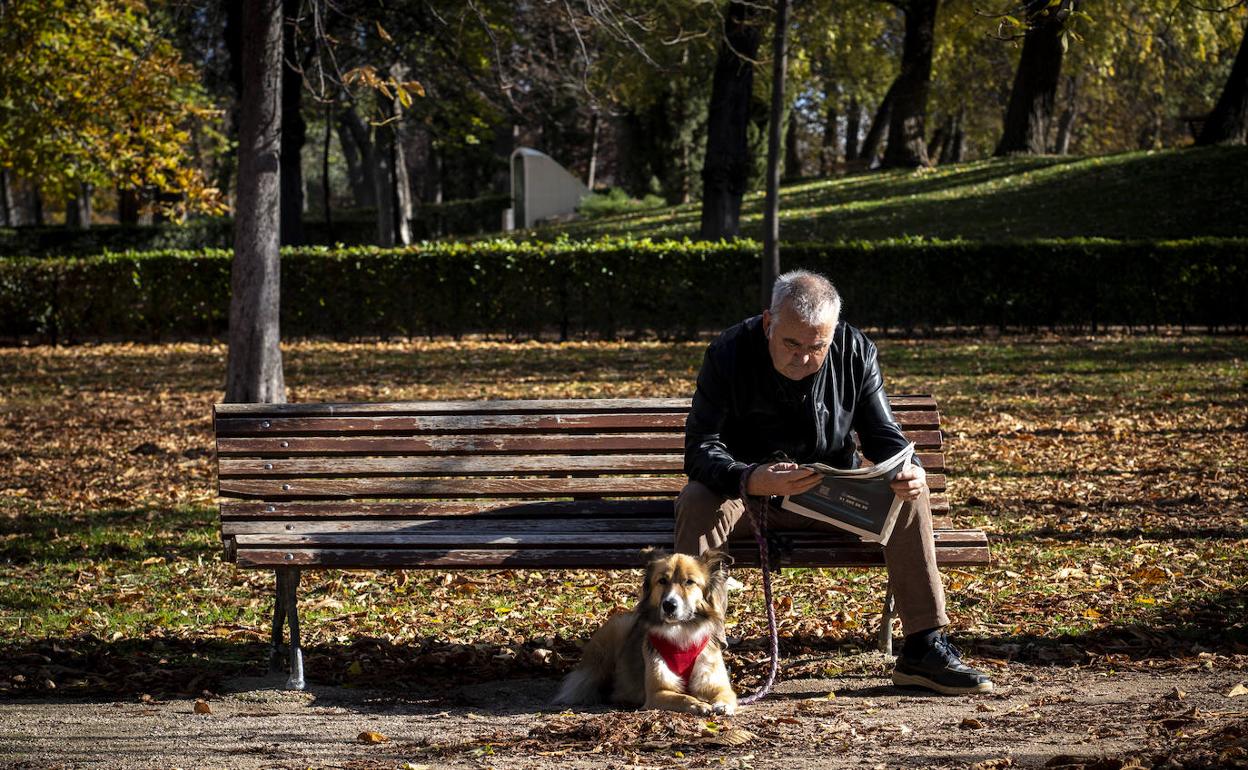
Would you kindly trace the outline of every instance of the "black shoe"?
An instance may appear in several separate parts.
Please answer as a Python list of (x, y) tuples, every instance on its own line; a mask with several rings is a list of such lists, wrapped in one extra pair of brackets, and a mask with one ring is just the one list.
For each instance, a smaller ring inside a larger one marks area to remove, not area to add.
[(994, 685), (986, 674), (964, 664), (960, 658), (960, 653), (943, 633), (937, 635), (933, 643), (916, 656), (902, 655), (898, 657), (892, 678), (894, 684), (903, 687), (921, 687), (945, 694), (968, 694), (993, 692)]

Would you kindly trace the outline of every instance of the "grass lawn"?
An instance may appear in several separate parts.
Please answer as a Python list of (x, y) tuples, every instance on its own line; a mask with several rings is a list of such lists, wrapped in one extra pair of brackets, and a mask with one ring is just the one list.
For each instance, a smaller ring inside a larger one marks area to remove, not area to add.
[[(880, 340), (882, 361), (893, 392), (933, 392), (944, 405), (955, 521), (996, 532), (993, 566), (945, 573), (956, 634), (990, 668), (1012, 660), (1110, 668), (1242, 663), (1248, 650), (1248, 470), (1247, 339), (1240, 337), (1161, 337)], [(119, 345), (0, 348), (0, 693), (198, 692), (232, 673), (263, 671), (272, 578), (222, 562), (213, 504), (210, 408), (222, 385), (226, 349), (218, 344)], [(387, 685), (429, 678), (565, 669), (576, 656), (576, 643), (634, 595), (636, 577), (628, 572), (524, 571), (478, 573), (329, 571), (306, 574), (301, 591), (310, 680)], [(675, 395), (689, 394), (704, 344), (423, 342), (370, 344), (298, 343), (284, 350), (291, 401)], [(777, 582), (788, 677), (835, 659), (831, 652), (869, 648), (884, 587), (881, 571), (793, 570)], [(749, 587), (735, 604), (733, 633), (750, 640), (730, 653), (740, 688), (749, 689), (766, 673), (765, 622), (758, 579), (746, 577)]]
[[(1183, 239), (1198, 236), (1248, 236), (1248, 178), (1241, 171), (1248, 163), (1248, 147), (1214, 147), (1126, 153), (1108, 156), (1015, 158), (981, 160), (915, 172), (906, 170), (880, 171), (787, 185), (781, 189), (781, 231), (784, 241), (875, 240), (908, 236), (995, 241), (1037, 238)], [(697, 238), (701, 204), (696, 203), (538, 229), (539, 239), (565, 234), (575, 238), (621, 235), (657, 238)], [(747, 195), (742, 210), (741, 236), (762, 240), (762, 190)]]

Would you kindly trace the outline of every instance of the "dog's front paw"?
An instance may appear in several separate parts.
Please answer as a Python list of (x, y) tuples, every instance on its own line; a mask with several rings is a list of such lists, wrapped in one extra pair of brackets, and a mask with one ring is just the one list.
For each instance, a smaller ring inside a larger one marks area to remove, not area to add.
[(689, 704), (687, 708), (688, 713), (701, 716), (710, 716), (717, 713), (714, 705), (701, 701), (696, 701)]
[(710, 705), (712, 712), (717, 715), (725, 715), (730, 716), (734, 714), (736, 710), (736, 704), (722, 702), (718, 702)]

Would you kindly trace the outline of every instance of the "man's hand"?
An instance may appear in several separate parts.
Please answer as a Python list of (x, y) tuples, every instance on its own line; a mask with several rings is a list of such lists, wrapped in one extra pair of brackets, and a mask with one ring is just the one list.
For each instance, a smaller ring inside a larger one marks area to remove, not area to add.
[(903, 500), (914, 500), (921, 494), (926, 485), (926, 473), (922, 466), (916, 465), (907, 460), (906, 466), (894, 478), (890, 485), (896, 496)]
[(800, 494), (813, 488), (818, 485), (822, 477), (816, 472), (791, 462), (779, 462), (768, 465), (760, 465), (750, 474), (747, 484), (747, 493), (752, 496), (779, 496)]

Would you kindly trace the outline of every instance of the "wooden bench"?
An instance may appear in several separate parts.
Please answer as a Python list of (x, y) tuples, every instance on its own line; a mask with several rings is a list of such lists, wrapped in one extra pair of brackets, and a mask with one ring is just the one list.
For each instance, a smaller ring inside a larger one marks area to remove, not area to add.
[[(304, 681), (295, 590), (301, 570), (331, 568), (507, 569), (512, 568), (633, 568), (641, 565), (643, 547), (673, 547), (673, 499), (686, 481), (682, 469), (686, 399), (470, 401), (344, 404), (217, 404), (214, 412), (222, 534), (227, 558), (243, 567), (275, 570), (277, 587), (272, 627), (271, 668), (280, 669), (283, 624), (290, 626), (288, 688), (302, 689)], [(890, 400), (898, 422), (915, 444), (927, 470), (938, 527), (948, 512), (942, 433), (935, 399), (929, 396), (895, 396)], [(781, 532), (779, 538), (792, 546), (771, 558), (783, 566), (882, 566), (882, 549), (847, 535)], [(990, 556), (983, 531), (940, 528), (935, 535), (939, 562), (946, 565), (985, 564)], [(758, 565), (758, 555), (752, 540), (731, 549), (738, 565)], [(880, 637), (882, 649), (891, 650), (892, 596), (887, 597)]]

